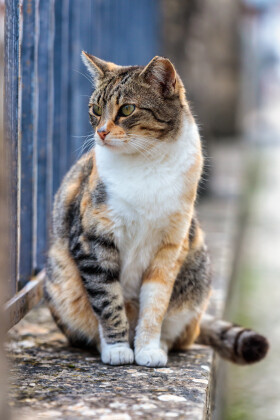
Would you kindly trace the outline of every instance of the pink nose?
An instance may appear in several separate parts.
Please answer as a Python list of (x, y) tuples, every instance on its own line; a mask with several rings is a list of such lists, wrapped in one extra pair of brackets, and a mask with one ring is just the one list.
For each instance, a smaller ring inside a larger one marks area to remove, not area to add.
[(97, 129), (98, 134), (101, 139), (102, 140), (104, 141), (106, 136), (109, 134), (109, 131), (107, 131), (103, 129), (99, 129), (98, 131)]

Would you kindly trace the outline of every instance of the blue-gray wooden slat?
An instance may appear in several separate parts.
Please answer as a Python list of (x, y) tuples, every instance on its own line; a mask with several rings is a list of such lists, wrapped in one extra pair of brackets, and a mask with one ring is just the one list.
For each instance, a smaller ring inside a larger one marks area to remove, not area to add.
[(39, 117), (38, 113), (39, 109), (39, 92), (38, 69), (38, 53), (39, 45), (40, 23), (39, 11), (40, 1), (44, 0), (35, 0), (34, 4), (35, 10), (35, 17), (34, 46), (34, 66), (33, 89), (33, 186), (33, 204), (32, 243), (32, 273), (38, 272), (37, 269), (37, 244), (38, 236), (37, 238), (38, 220), (38, 161), (38, 153), (39, 149), (38, 140), (38, 121)]
[(47, 217), (47, 238), (46, 249), (48, 249), (49, 241), (49, 234), (51, 231), (51, 226), (52, 216), (51, 218), (53, 203), (53, 164), (54, 146), (53, 142), (54, 122), (54, 50), (55, 28), (55, 0), (49, 0), (49, 23), (48, 46), (48, 97), (47, 99), (48, 115), (47, 148), (47, 181), (46, 185)]
[(55, 28), (54, 51), (54, 115), (53, 140), (53, 193), (56, 192), (68, 167), (69, 144), (69, 110), (70, 106), (69, 99), (69, 19), (69, 0), (55, 0)]
[[(109, 20), (110, 16), (111, 6), (111, 0), (106, 1), (101, 3), (102, 6), (101, 11), (101, 33), (103, 36), (102, 35), (100, 39), (101, 41), (101, 45), (100, 43), (101, 50), (106, 58), (106, 60), (110, 60), (110, 55), (113, 56), (114, 46), (115, 40), (112, 38), (111, 33), (111, 29)], [(103, 28), (108, 28), (108, 32), (105, 32)]]
[(70, 25), (71, 29), (70, 40), (70, 51), (69, 55), (71, 60), (70, 72), (71, 96), (71, 111), (70, 115), (71, 125), (70, 129), (71, 135), (69, 141), (69, 145), (71, 153), (69, 157), (69, 165), (72, 165), (83, 153), (89, 149), (91, 139), (86, 137), (92, 135), (91, 126), (89, 122), (88, 111), (88, 103), (92, 88), (90, 76), (87, 72), (81, 58), (81, 54), (82, 50), (90, 52), (92, 47), (92, 35), (93, 29), (92, 12), (93, 2), (90, 0), (82, 0), (78, 3), (71, 0), (71, 6)]
[(19, 278), (19, 289), (28, 281), (32, 273), (32, 264), (34, 248), (34, 228), (36, 224), (36, 197), (37, 184), (36, 180), (37, 174), (37, 170), (35, 165), (37, 154), (37, 97), (38, 93), (37, 86), (37, 65), (38, 31), (38, 1), (34, 0), (25, 0), (22, 5), (23, 21), (21, 53), (21, 74), (22, 88), (20, 136), (21, 136), (21, 148), (20, 152), (21, 158), (20, 210), (20, 235)]
[(116, 2), (115, 0), (99, 1), (95, 2), (95, 16), (93, 16), (94, 25), (100, 35), (97, 42), (93, 44), (93, 49), (92, 53), (106, 60), (112, 61), (122, 65), (133, 65), (137, 64), (144, 65), (155, 55), (159, 53), (160, 44), (159, 39), (158, 17), (160, 13), (160, 2), (157, 0), (120, 0)]
[[(39, 5), (39, 13), (40, 29), (38, 55), (38, 84), (39, 96), (38, 119), (38, 158), (37, 162), (38, 170), (37, 183), (38, 189), (37, 212), (37, 239), (34, 269), (38, 271), (43, 268), (45, 262), (48, 239), (48, 219), (50, 215), (50, 199), (52, 192), (47, 191), (51, 188), (52, 170), (49, 166), (51, 156), (48, 160), (48, 153), (53, 154), (49, 149), (49, 138), (51, 134), (53, 99), (52, 101), (53, 91), (52, 72), (53, 26), (53, 13), (54, 1), (41, 1)], [(50, 145), (53, 145), (51, 140)]]
[(104, 28), (104, 23), (101, 16), (102, 6), (102, 1), (97, 0), (93, 2), (93, 5), (91, 13), (92, 22), (94, 22), (94, 25), (92, 27), (91, 34), (92, 40), (91, 51), (88, 51), (88, 52), (97, 56), (101, 58), (101, 39), (103, 36), (103, 32), (102, 28)]
[(18, 221), (17, 212), (18, 207), (17, 202), (18, 174), (18, 97), (19, 93), (18, 88), (18, 79), (19, 65), (18, 61), (19, 49), (19, 27), (20, 9), (18, 0), (6, 0), (5, 3), (5, 118), (4, 116), (6, 149), (9, 154), (8, 158), (11, 165), (10, 178), (10, 203), (11, 243), (10, 258), (11, 270), (10, 268), (11, 277), (7, 279), (8, 283), (7, 291), (8, 297), (13, 296), (17, 289), (17, 254), (18, 250), (17, 235), (17, 225)]

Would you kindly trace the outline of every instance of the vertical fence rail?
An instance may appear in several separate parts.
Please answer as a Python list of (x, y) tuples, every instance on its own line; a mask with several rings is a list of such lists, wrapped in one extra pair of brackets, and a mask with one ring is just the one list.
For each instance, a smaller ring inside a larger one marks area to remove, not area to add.
[[(3, 305), (7, 296), (7, 291), (8, 287), (7, 280), (10, 276), (10, 265), (9, 257), (11, 249), (10, 244), (10, 234), (9, 205), (8, 198), (10, 193), (10, 189), (8, 173), (10, 166), (9, 156), (6, 153), (6, 146), (4, 136), (4, 77), (5, 68), (4, 63), (4, 9), (3, 4), (0, 4), (0, 239), (0, 324), (0, 420), (9, 420), (7, 391), (8, 365), (6, 358), (6, 353), (4, 348), (5, 336), (5, 318), (3, 312)], [(8, 291), (11, 292), (10, 286)]]
[(36, 237), (35, 252), (33, 264), (36, 267), (41, 267), (44, 263), (44, 258), (45, 246), (47, 239), (47, 226), (46, 222), (47, 218), (47, 194), (40, 194), (39, 191), (47, 191), (47, 151), (48, 129), (48, 93), (50, 88), (48, 75), (49, 61), (48, 50), (50, 26), (50, 9), (51, 3), (42, 1), (40, 1), (39, 8), (39, 24), (40, 30), (38, 51), (43, 50), (47, 53), (38, 55), (38, 88), (39, 92), (38, 113), (38, 133), (37, 144), (38, 148), (37, 159), (37, 189), (38, 193), (37, 204), (37, 214)]
[[(53, 197), (54, 194), (53, 189), (53, 177), (54, 179), (53, 168), (54, 145), (53, 143), (54, 121), (54, 65), (55, 25), (55, 0), (49, 0), (49, 22), (48, 41), (46, 54), (48, 57), (48, 94), (46, 102), (47, 108), (47, 125), (48, 123), (47, 132), (47, 164), (46, 197), (47, 208), (45, 224), (46, 222), (46, 239), (43, 244), (43, 248), (41, 250), (41, 260), (38, 266), (40, 269), (44, 264), (47, 250), (49, 243), (49, 233), (51, 230), (51, 217)], [(40, 101), (44, 100), (42, 95)]]
[(54, 111), (53, 154), (53, 191), (55, 192), (58, 188), (62, 177), (65, 173), (67, 169), (68, 153), (67, 143), (69, 135), (68, 136), (69, 124), (68, 116), (69, 108), (69, 65), (69, 0), (56, 0), (55, 5), (55, 13), (54, 66)]
[(36, 240), (36, 233), (37, 216), (36, 212), (37, 204), (37, 143), (38, 101), (37, 65), (38, 55), (38, 38), (39, 34), (38, 19), (38, 1), (34, 0), (23, 1), (23, 23), (21, 52), (20, 56), (21, 60), (21, 88), (22, 92), (21, 115), (21, 122), (19, 135), (21, 138), (20, 159), (20, 178), (21, 182), (20, 187), (20, 237), (19, 280), (19, 289), (25, 285), (33, 271), (34, 240)]
[[(87, 105), (93, 86), (80, 58), (82, 49), (104, 59), (113, 61), (121, 65), (146, 64), (154, 55), (158, 54), (159, 38), (158, 22), (159, 0), (79, 0), (5, 0), (5, 57), (6, 145), (11, 158), (11, 206), (12, 236), (10, 293), (12, 309), (10, 313), (10, 325), (18, 321), (24, 314), (40, 297), (38, 281), (33, 279), (34, 275), (43, 269), (49, 240), (51, 210), (53, 198), (65, 173), (84, 151), (83, 146), (87, 135), (92, 133), (88, 118)], [(44, 276), (39, 275), (40, 282)]]
[(18, 151), (18, 97), (19, 93), (18, 88), (19, 63), (18, 59), (19, 51), (19, 20), (20, 12), (19, 1), (14, 0), (12, 1), (7, 1), (5, 5), (5, 97), (5, 112), (4, 123), (6, 152), (8, 156), (8, 161), (11, 162), (11, 168), (9, 176), (10, 184), (9, 188), (10, 192), (10, 203), (9, 207), (11, 212), (10, 217), (10, 223), (12, 227), (11, 238), (10, 261), (10, 273), (11, 277), (7, 279), (8, 283), (6, 291), (9, 297), (13, 296), (17, 290), (17, 275), (18, 233), (17, 229), (18, 221), (18, 205), (17, 201), (18, 181), (18, 161), (17, 157)]

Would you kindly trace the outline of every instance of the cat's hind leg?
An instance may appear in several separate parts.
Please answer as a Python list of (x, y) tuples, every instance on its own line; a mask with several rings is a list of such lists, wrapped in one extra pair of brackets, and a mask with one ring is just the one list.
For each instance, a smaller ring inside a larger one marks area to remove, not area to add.
[(69, 253), (67, 244), (62, 241), (57, 241), (50, 249), (47, 267), (47, 276), (44, 287), (44, 295), (53, 317), (56, 323), (68, 339), (71, 345), (81, 347), (88, 347), (99, 346), (99, 340), (98, 321), (89, 302), (86, 292), (76, 265)]
[(176, 311), (168, 312), (166, 316), (162, 326), (161, 339), (161, 345), (162, 349), (166, 351), (173, 350), (185, 350), (192, 345), (198, 336), (200, 331), (199, 325), (201, 316), (201, 312), (186, 308), (181, 308)]

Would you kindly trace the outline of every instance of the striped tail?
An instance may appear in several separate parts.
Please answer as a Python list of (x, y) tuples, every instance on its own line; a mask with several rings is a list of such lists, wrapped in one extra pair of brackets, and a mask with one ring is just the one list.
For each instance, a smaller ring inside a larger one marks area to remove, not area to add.
[(241, 365), (254, 363), (259, 361), (265, 357), (269, 348), (269, 343), (265, 337), (249, 329), (221, 320), (216, 319), (206, 313), (202, 318), (200, 326), (200, 334), (196, 341), (197, 343), (211, 346), (221, 357), (225, 359)]

